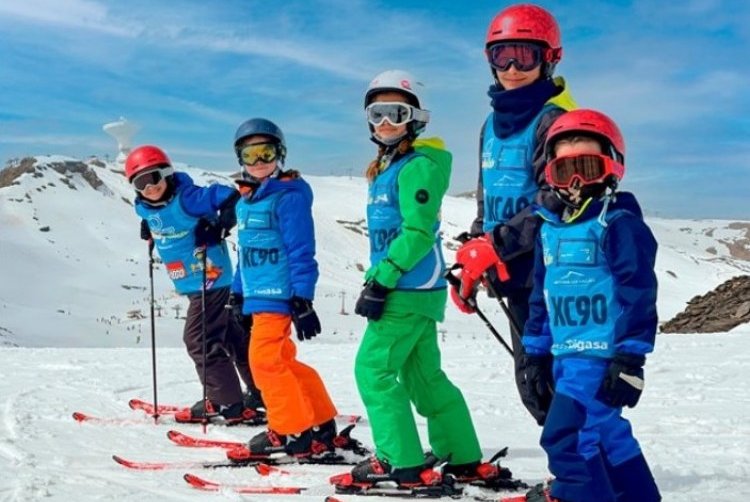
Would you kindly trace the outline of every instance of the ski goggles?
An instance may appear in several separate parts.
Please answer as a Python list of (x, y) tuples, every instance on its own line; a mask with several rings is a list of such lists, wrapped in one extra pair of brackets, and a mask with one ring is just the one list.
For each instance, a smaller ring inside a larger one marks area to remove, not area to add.
[(603, 183), (609, 176), (615, 176), (618, 180), (622, 179), (624, 172), (624, 166), (607, 156), (598, 154), (579, 155), (558, 157), (550, 161), (545, 168), (545, 176), (548, 183), (552, 186), (558, 188), (569, 188), (577, 178), (581, 184)]
[(489, 63), (495, 70), (502, 71), (508, 71), (512, 63), (518, 71), (531, 71), (540, 65), (545, 59), (545, 49), (538, 44), (527, 42), (505, 42), (495, 44), (486, 49), (486, 53)]
[(401, 102), (374, 102), (366, 107), (366, 113), (368, 122), (374, 126), (380, 126), (386, 119), (392, 126), (398, 126), (406, 124), (412, 121), (429, 122), (429, 112)]
[(136, 176), (131, 180), (131, 184), (136, 191), (141, 192), (145, 190), (150, 186), (154, 186), (175, 172), (171, 166), (162, 166), (162, 167), (145, 172)]
[(238, 150), (238, 155), (243, 164), (250, 166), (257, 164), (258, 162), (269, 163), (275, 161), (279, 156), (279, 149), (277, 143), (258, 143), (245, 146)]

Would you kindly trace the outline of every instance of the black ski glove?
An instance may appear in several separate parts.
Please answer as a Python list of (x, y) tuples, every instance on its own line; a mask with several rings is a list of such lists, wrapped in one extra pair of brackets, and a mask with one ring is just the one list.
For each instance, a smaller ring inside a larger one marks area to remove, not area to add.
[(141, 221), (140, 228), (140, 238), (145, 241), (149, 241), (152, 240), (152, 236), (148, 223), (146, 219), (142, 219)]
[(224, 231), (224, 238), (230, 235), (230, 231), (237, 223), (236, 213), (233, 205), (230, 207), (224, 208), (219, 211), (218, 224)]
[(390, 290), (373, 280), (366, 283), (356, 303), (355, 309), (355, 313), (366, 318), (371, 321), (379, 320), (382, 316), (384, 309), (386, 296)]
[(645, 362), (645, 356), (633, 354), (620, 353), (615, 355), (603, 379), (596, 396), (599, 400), (611, 407), (635, 407), (638, 402), (644, 387), (644, 375), (643, 366)]
[(195, 246), (198, 247), (211, 246), (219, 244), (224, 237), (226, 236), (225, 231), (218, 221), (211, 221), (204, 218), (200, 218), (197, 223), (194, 231), (195, 239)]
[(243, 307), (244, 299), (242, 293), (231, 293), (225, 308), (231, 311), (230, 314), (237, 323), (242, 326), (245, 333), (249, 333), (252, 326), (252, 315), (243, 315)]
[(313, 307), (312, 301), (295, 295), (290, 301), (292, 312), (292, 320), (297, 333), (297, 338), (301, 341), (308, 340), (314, 337), (321, 332), (321, 325), (318, 317)]
[(467, 242), (472, 239), (473, 239), (481, 236), (485, 234), (480, 232), (480, 233), (468, 231), (465, 231), (454, 237), (454, 241), (455, 240), (463, 244)]
[(540, 426), (544, 425), (551, 403), (553, 396), (552, 355), (526, 355), (524, 358), (524, 379), (523, 383), (524, 395), (521, 397), (524, 404)]

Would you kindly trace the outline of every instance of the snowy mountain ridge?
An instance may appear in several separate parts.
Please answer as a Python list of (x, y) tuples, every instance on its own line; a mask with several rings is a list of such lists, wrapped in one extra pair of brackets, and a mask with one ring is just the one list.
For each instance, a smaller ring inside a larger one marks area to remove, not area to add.
[[(148, 326), (148, 278), (146, 245), (138, 237), (139, 222), (132, 208), (134, 193), (123, 177), (121, 167), (93, 158), (84, 161), (61, 156), (39, 156), (10, 163), (0, 174), (0, 256), (3, 280), (0, 284), (0, 344), (27, 346), (138, 346)], [(361, 331), (362, 321), (340, 313), (351, 311), (368, 263), (368, 243), (364, 219), (366, 184), (363, 178), (306, 176), (315, 193), (314, 212), (321, 276), (315, 301), (327, 331)], [(750, 271), (750, 234), (750, 223), (715, 220), (675, 220), (652, 218), (648, 220), (659, 241), (660, 316), (664, 321), (678, 312), (690, 297), (704, 292), (731, 276)], [(175, 294), (159, 263), (155, 275), (157, 306), (161, 308), (161, 344), (179, 346), (180, 321), (172, 322), (187, 303)], [(446, 260), (451, 263), (456, 244), (451, 238), (468, 227), (475, 213), (474, 201), (449, 195), (444, 202), (442, 217)], [(232, 183), (230, 177), (177, 164), (199, 183)], [(449, 306), (445, 330), (467, 331), (466, 320)]]

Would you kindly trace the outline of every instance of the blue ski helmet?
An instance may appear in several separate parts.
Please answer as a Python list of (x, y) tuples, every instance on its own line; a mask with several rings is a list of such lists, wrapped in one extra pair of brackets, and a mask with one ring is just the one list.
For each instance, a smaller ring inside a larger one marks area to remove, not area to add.
[(242, 140), (250, 136), (257, 135), (264, 135), (273, 138), (279, 144), (279, 159), (283, 164), (286, 154), (286, 147), (284, 135), (281, 129), (275, 124), (269, 120), (262, 118), (253, 118), (241, 123), (235, 134), (234, 145), (235, 152), (241, 166), (242, 162), (238, 146)]

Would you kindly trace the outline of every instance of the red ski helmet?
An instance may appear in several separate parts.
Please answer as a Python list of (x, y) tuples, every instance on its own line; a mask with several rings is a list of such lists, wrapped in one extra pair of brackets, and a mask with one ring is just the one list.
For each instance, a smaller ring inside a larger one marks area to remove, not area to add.
[(532, 4), (519, 4), (508, 7), (497, 14), (490, 24), (486, 39), (486, 47), (498, 42), (514, 40), (520, 40), (540, 42), (552, 49), (561, 50), (561, 41), (560, 30), (557, 22), (550, 12), (543, 8)]
[(555, 65), (561, 60), (562, 54), (561, 38), (559, 25), (550, 12), (539, 6), (531, 4), (518, 4), (506, 8), (497, 14), (490, 23), (486, 38), (485, 50), (489, 59), (489, 48), (496, 43), (511, 41), (522, 41), (538, 43), (546, 49), (543, 53), (543, 74), (548, 77), (552, 75)]
[(156, 146), (149, 145), (145, 145), (136, 148), (130, 152), (125, 163), (125, 174), (128, 181), (132, 181), (133, 177), (138, 174), (151, 168), (162, 166), (170, 166), (171, 162), (165, 152)]
[[(553, 151), (555, 142), (563, 136), (569, 136), (576, 133), (580, 133), (584, 135), (591, 135), (603, 142), (604, 153), (624, 165), (625, 149), (625, 144), (623, 136), (619, 128), (613, 120), (603, 113), (589, 109), (578, 109), (568, 112), (557, 118), (550, 127), (547, 134), (545, 150), (549, 158)], [(607, 151), (611, 149), (613, 152)]]

